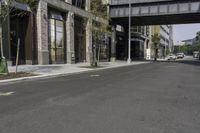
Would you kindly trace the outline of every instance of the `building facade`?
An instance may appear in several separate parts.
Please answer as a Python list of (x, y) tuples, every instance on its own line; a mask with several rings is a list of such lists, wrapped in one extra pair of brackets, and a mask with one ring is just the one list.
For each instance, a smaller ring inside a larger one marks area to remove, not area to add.
[(186, 42), (180, 41), (176, 41), (174, 44), (174, 46), (182, 46), (186, 45)]
[[(131, 26), (131, 59), (134, 60), (141, 60), (146, 59), (146, 54), (147, 54), (145, 49), (149, 47), (148, 45), (149, 43), (149, 26)], [(116, 59), (119, 60), (127, 60), (128, 58), (128, 27), (124, 26), (125, 27), (118, 25), (116, 27)]]
[[(153, 26), (150, 26), (150, 39), (152, 35), (157, 34), (160, 36), (160, 44), (159, 48), (158, 53), (159, 58), (163, 58), (166, 57), (169, 52), (172, 52), (173, 48), (173, 27), (170, 25), (157, 25)], [(151, 58), (155, 57), (154, 56), (154, 50), (152, 49), (150, 50)], [(153, 46), (149, 47), (152, 48), (152, 47)], [(150, 44), (152, 43), (151, 41)]]
[(194, 45), (197, 40), (196, 36), (195, 38), (191, 39), (183, 40), (182, 42), (186, 43), (186, 45)]
[(29, 6), (18, 2), (14, 2), (14, 7), (16, 10), (16, 12), (26, 12), (25, 15), (17, 16), (10, 14), (6, 17), (6, 21), (3, 21), (2, 32), (2, 38), (4, 52), (4, 56), (7, 58), (10, 65), (15, 64), (17, 47), (18, 42), (20, 41), (20, 49), (19, 64), (39, 64), (43, 65), (48, 64), (62, 64), (67, 63), (71, 64), (81, 62), (90, 62), (91, 57), (92, 53), (92, 32), (91, 28), (93, 20), (95, 19), (94, 15), (90, 13), (90, 0), (39, 0), (36, 7), (33, 12), (29, 7)]

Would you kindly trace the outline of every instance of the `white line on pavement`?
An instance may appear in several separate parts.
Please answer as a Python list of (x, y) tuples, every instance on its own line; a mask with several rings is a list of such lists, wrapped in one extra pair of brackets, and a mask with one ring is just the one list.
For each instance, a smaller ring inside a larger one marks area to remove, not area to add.
[(16, 92), (0, 92), (0, 96), (9, 96), (14, 94)]

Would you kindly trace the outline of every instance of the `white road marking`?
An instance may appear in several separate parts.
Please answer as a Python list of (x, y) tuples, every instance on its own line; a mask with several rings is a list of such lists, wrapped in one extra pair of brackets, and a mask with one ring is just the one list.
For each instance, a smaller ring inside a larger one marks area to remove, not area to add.
[(100, 77), (100, 75), (90, 75), (90, 77)]
[(14, 94), (16, 92), (6, 92), (4, 93), (0, 92), (0, 96), (9, 96)]
[(168, 68), (176, 68), (176, 66), (165, 66)]

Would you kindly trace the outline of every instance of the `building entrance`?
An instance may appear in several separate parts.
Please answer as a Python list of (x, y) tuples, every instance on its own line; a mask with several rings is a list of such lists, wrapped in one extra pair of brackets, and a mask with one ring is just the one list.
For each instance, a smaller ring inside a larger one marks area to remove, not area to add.
[(136, 41), (132, 41), (131, 44), (131, 56), (132, 60), (144, 59), (144, 42)]
[(19, 61), (18, 64), (26, 64), (27, 59), (28, 60), (31, 60), (32, 52), (30, 50), (32, 47), (32, 36), (31, 22), (30, 15), (16, 16), (11, 14), (10, 19), (10, 38), (11, 56), (11, 60), (14, 66), (16, 64), (17, 48), (18, 43), (18, 39), (20, 39), (19, 57)]
[(64, 20), (63, 16), (58, 12), (50, 12), (49, 19), (49, 54), (50, 64), (61, 64), (65, 63), (65, 48), (64, 29), (64, 25), (65, 25), (63, 20)]
[(74, 29), (75, 33), (74, 37), (75, 43), (75, 60), (76, 64), (78, 62), (85, 62), (86, 60), (86, 41), (85, 28), (84, 19), (80, 17), (76, 16), (75, 17), (75, 22)]

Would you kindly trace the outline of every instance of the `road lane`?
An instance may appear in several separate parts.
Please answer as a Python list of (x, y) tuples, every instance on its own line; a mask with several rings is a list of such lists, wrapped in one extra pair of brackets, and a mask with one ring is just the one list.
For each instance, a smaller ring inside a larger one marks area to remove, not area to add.
[(16, 92), (8, 97), (0, 97), (0, 133), (148, 133), (199, 133), (200, 129), (200, 80), (199, 76), (200, 70), (200, 66), (199, 62), (188, 60), (189, 61), (167, 62), (162, 62), (119, 68), (90, 72), (77, 75), (66, 76), (50, 79), (6, 85), (0, 87), (5, 89), (0, 90), (1, 93), (12, 92)]

